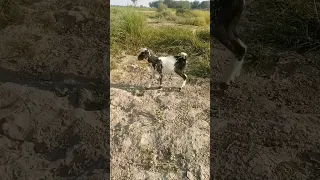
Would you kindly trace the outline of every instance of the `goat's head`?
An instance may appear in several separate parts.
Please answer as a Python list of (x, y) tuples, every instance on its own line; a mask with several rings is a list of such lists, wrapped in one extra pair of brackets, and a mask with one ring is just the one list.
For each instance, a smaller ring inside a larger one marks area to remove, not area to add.
[(150, 51), (146, 48), (142, 48), (139, 55), (138, 54), (138, 58), (139, 62), (141, 60), (147, 59), (150, 55)]
[(185, 60), (187, 57), (187, 53), (183, 52), (180, 52), (179, 55), (180, 56), (184, 58)]

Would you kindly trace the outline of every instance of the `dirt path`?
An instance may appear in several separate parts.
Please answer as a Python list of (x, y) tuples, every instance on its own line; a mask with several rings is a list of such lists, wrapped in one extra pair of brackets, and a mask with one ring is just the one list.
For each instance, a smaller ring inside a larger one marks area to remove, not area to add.
[[(295, 180), (320, 178), (320, 137), (319, 133), (320, 127), (320, 79), (319, 54), (308, 54), (303, 56), (293, 52), (278, 52), (274, 50), (268, 54), (266, 62), (261, 69), (254, 72), (244, 72), (233, 87), (222, 96), (217, 94), (211, 98), (213, 117), (212, 128), (212, 141), (213, 155), (212, 160), (216, 179), (286, 179)], [(224, 59), (230, 59), (230, 55), (225, 49), (219, 47), (211, 49), (211, 55), (214, 59), (212, 66), (213, 75), (212, 80), (214, 85), (227, 61)]]
[(137, 56), (129, 56), (127, 55), (118, 60), (119, 64), (117, 69), (111, 71), (111, 140), (111, 173), (112, 179), (126, 179), (125, 177), (133, 179), (183, 179), (187, 177), (190, 179), (209, 179), (209, 96), (209, 80), (196, 80), (192, 84), (188, 83), (182, 92), (178, 92), (174, 89), (168, 87), (179, 87), (182, 82), (181, 78), (174, 76), (170, 82), (166, 76), (164, 82), (164, 90), (143, 90), (149, 79), (149, 74), (143, 65), (137, 63)]

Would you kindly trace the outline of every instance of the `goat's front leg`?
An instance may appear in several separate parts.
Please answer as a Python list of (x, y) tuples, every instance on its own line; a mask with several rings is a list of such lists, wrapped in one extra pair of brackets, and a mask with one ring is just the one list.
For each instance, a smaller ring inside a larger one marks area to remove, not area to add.
[(163, 75), (161, 72), (159, 79), (159, 83), (160, 83), (159, 89), (162, 89), (162, 85)]
[(153, 65), (149, 65), (149, 69), (151, 72), (151, 73), (148, 86), (147, 85), (147, 89), (151, 88), (151, 86), (152, 86), (155, 75), (155, 71), (152, 66)]

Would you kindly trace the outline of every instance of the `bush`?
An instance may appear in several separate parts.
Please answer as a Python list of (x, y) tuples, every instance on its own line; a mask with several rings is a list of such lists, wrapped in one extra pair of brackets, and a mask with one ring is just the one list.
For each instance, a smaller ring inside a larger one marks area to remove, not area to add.
[(183, 17), (177, 20), (177, 23), (182, 24), (198, 26), (206, 26), (210, 24), (210, 13), (209, 11), (195, 10), (181, 9), (177, 9), (176, 14), (177, 16), (181, 17)]
[(166, 4), (165, 6), (165, 4), (161, 2), (159, 5), (159, 6), (157, 10), (159, 12), (167, 11), (168, 8)]
[(186, 17), (192, 17), (191, 10), (187, 9), (180, 8), (176, 10), (176, 14), (177, 16)]
[(153, 17), (153, 18), (160, 19), (164, 19), (170, 21), (176, 21), (177, 19), (177, 18), (174, 13), (171, 12), (167, 10), (168, 11), (163, 11), (155, 14)]

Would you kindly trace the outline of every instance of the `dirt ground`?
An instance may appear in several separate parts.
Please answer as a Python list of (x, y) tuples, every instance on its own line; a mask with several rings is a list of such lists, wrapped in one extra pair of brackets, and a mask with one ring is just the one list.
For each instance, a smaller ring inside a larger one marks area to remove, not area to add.
[(209, 155), (210, 129), (209, 113), (210, 111), (210, 83), (209, 79), (194, 79), (192, 83), (188, 83), (181, 92), (176, 91), (183, 81), (179, 76), (172, 76), (171, 82), (168, 76), (164, 77), (163, 90), (157, 90), (158, 84), (155, 80), (151, 90), (145, 90), (149, 81), (150, 75), (143, 63), (137, 63), (137, 56), (125, 55), (118, 60), (120, 63), (117, 69), (111, 71), (110, 74), (111, 89), (110, 93), (111, 103), (110, 108), (112, 121), (110, 126), (111, 132), (111, 179), (115, 180), (122, 179), (170, 179), (174, 180), (185, 179), (209, 179), (210, 169)]
[[(16, 21), (10, 23), (0, 30), (0, 148), (0, 176), (2, 180), (23, 179), (28, 180), (61, 179), (107, 179), (109, 171), (109, 147), (108, 94), (106, 70), (108, 51), (108, 18), (103, 19), (90, 13), (94, 8), (102, 7), (98, 2), (85, 4), (84, 1), (67, 1), (51, 0), (49, 1), (16, 1), (19, 5), (14, 5), (14, 9), (8, 9), (15, 13), (19, 11), (23, 12), (20, 17), (17, 13)], [(107, 6), (104, 13), (109, 13)]]
[[(234, 179), (245, 180), (249, 179), (296, 180), (316, 180), (320, 179), (320, 97), (319, 91), (320, 87), (320, 56), (319, 52), (312, 52), (302, 55), (292, 51), (281, 51), (275, 48), (266, 46), (263, 50), (267, 53), (264, 59), (258, 59), (262, 68), (251, 71), (243, 70), (241, 75), (230, 89), (224, 93), (217, 91), (217, 83), (227, 63), (233, 56), (217, 41), (213, 40), (211, 48), (211, 86), (211, 163), (215, 179)], [(252, 36), (242, 31), (243, 42), (250, 43)], [(244, 15), (243, 22), (251, 23)], [(249, 49), (255, 48), (249, 45)]]

